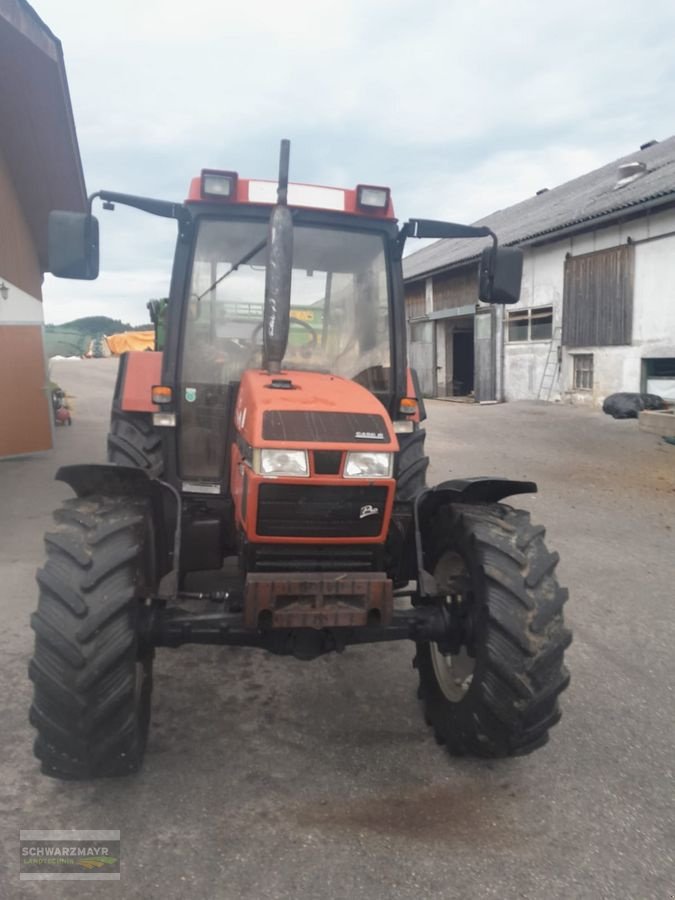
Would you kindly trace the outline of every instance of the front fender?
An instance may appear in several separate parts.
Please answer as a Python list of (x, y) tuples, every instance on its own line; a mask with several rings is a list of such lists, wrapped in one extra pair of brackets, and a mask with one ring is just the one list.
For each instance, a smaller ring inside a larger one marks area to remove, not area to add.
[(449, 480), (422, 491), (416, 496), (414, 503), (414, 517), (415, 541), (418, 575), (418, 592), (423, 596), (433, 596), (438, 592), (434, 578), (425, 568), (423, 541), (423, 534), (426, 523), (431, 519), (438, 508), (451, 503), (466, 504), (486, 504), (495, 503), (511, 495), (537, 492), (537, 486), (535, 482), (486, 477), (469, 478)]
[(130, 494), (137, 496), (151, 496), (161, 489), (161, 485), (153, 479), (144, 471), (134, 467), (109, 464), (76, 464), (59, 467), (54, 479), (69, 485), (80, 498), (93, 494), (115, 496)]
[(69, 485), (78, 497), (86, 497), (94, 494), (112, 496), (149, 497), (152, 509), (156, 562), (159, 578), (172, 569), (172, 559), (179, 560), (180, 542), (180, 496), (171, 486), (150, 476), (144, 471), (135, 467), (109, 464), (76, 464), (59, 467), (54, 478)]
[(517, 481), (503, 478), (483, 477), (472, 477), (474, 478), (456, 479), (443, 482), (420, 493), (416, 499), (416, 507), (429, 504), (436, 507), (445, 503), (453, 502), (462, 503), (493, 503), (512, 495), (538, 492), (536, 483), (528, 481)]

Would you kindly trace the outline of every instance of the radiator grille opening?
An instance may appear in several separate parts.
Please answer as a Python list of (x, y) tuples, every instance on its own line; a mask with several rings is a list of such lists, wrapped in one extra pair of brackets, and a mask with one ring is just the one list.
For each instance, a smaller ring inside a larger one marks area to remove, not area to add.
[(332, 486), (308, 485), (262, 484), (259, 489), (256, 533), (261, 536), (290, 537), (376, 537), (381, 532), (388, 487), (367, 485)]
[(376, 544), (363, 545), (297, 544), (290, 545), (274, 544), (249, 545), (247, 566), (250, 571), (263, 572), (302, 571), (318, 571), (333, 572), (338, 571), (361, 572), (382, 569), (384, 565), (382, 545)]

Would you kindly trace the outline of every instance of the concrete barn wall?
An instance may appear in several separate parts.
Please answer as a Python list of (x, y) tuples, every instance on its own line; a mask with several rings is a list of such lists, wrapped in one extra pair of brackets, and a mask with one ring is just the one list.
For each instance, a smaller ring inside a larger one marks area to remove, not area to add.
[(569, 240), (555, 244), (526, 250), (524, 263), (521, 296), (518, 303), (505, 308), (504, 343), (504, 395), (507, 400), (533, 399), (538, 395), (551, 341), (508, 342), (508, 313), (515, 310), (546, 306), (553, 306), (554, 330), (560, 325), (562, 316), (563, 272), (565, 254), (569, 251)]
[[(526, 250), (523, 274), (523, 285), (520, 302), (506, 310), (546, 306), (553, 306), (555, 344), (552, 353), (556, 358), (560, 335), (555, 329), (562, 321), (565, 254), (578, 255), (609, 248), (626, 242), (629, 237), (636, 243), (633, 309), (633, 341), (631, 346), (562, 349), (562, 364), (549, 398), (584, 404), (599, 405), (608, 394), (618, 391), (639, 391), (641, 386), (641, 362), (642, 358), (675, 356), (675, 236), (663, 236), (675, 231), (675, 211), (670, 210), (631, 222)], [(505, 328), (504, 339), (504, 396), (506, 400), (537, 399), (539, 395), (550, 346), (550, 341), (508, 342)], [(575, 353), (592, 353), (594, 358), (594, 383), (592, 391), (573, 391), (574, 357)]]

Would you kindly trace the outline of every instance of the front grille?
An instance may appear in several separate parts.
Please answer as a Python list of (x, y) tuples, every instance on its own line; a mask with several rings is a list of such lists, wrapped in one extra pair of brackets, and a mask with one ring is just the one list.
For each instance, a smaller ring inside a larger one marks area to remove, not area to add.
[(288, 537), (376, 537), (382, 529), (384, 510), (387, 498), (387, 488), (383, 486), (358, 485), (340, 486), (261, 484), (258, 497), (257, 534), (261, 536)]

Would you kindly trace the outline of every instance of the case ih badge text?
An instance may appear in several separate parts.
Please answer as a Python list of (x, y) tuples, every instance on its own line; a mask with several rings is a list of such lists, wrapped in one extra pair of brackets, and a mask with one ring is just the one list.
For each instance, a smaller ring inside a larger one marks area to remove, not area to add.
[(381, 432), (358, 431), (354, 434), (355, 439), (376, 440), (385, 440), (385, 435)]

